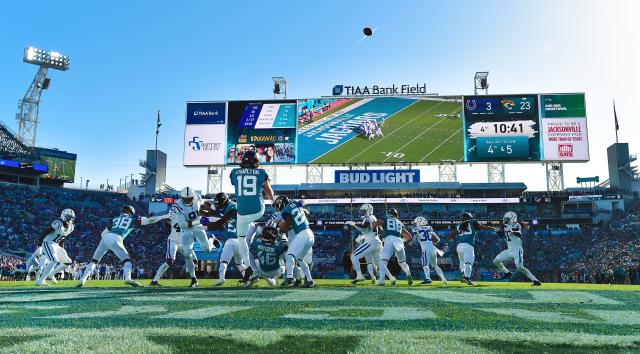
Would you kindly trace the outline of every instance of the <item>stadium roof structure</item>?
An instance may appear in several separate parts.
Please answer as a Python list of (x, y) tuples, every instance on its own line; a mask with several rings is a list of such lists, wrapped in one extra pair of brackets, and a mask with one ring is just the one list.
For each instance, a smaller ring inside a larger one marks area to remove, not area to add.
[(525, 191), (527, 187), (523, 182), (495, 183), (470, 183), (448, 182), (421, 182), (419, 183), (377, 183), (355, 184), (325, 183), (316, 183), (288, 184), (274, 185), (273, 188), (276, 192), (299, 191), (321, 191), (344, 190), (418, 190), (422, 191), (435, 190), (518, 190)]

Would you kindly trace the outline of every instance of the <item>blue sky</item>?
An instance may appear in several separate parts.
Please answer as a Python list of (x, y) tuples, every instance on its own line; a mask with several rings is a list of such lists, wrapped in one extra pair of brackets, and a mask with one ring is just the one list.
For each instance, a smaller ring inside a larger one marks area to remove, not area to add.
[[(567, 185), (572, 185), (576, 176), (606, 175), (606, 148), (613, 140), (611, 101), (615, 97), (622, 130), (619, 137), (636, 151), (635, 133), (640, 127), (634, 107), (639, 96), (640, 26), (633, 16), (640, 8), (634, 1), (411, 1), (401, 2), (379, 1), (242, 1), (215, 2), (203, 1), (19, 2), (0, 3), (0, 120), (14, 128), (18, 100), (23, 96), (37, 68), (22, 62), (22, 50), (29, 45), (70, 55), (73, 67), (67, 72), (53, 72), (51, 87), (43, 94), (37, 144), (78, 153), (77, 177), (90, 178), (92, 186), (142, 171), (136, 166), (147, 150), (154, 147), (155, 110), (160, 108), (163, 122), (159, 147), (169, 155), (168, 183), (179, 189), (188, 184), (204, 190), (206, 171), (182, 167), (182, 140), (185, 100), (269, 98), (272, 75), (284, 75), (289, 81), (289, 97), (308, 97), (326, 95), (335, 83), (376, 84), (426, 82), (430, 91), (446, 94), (471, 94), (474, 71), (490, 70), (490, 93), (586, 92), (592, 162), (566, 166)], [(507, 180), (526, 182), (533, 189), (545, 189), (544, 169), (539, 164), (507, 168)], [(459, 170), (461, 182), (486, 181), (486, 171), (480, 166), (464, 167)], [(379, 27), (374, 36), (358, 44), (363, 26)], [(292, 183), (304, 173), (296, 168), (277, 182)], [(424, 174), (429, 181), (438, 178), (434, 168), (426, 168)]]

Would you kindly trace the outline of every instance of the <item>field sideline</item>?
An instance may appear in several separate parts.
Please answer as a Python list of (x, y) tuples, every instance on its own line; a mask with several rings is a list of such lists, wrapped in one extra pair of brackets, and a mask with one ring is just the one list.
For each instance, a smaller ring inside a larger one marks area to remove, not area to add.
[(31, 282), (0, 282), (0, 352), (76, 352), (233, 353), (299, 352), (312, 353), (407, 353), (430, 352), (462, 353), (587, 352), (609, 353), (640, 352), (640, 286), (580, 284), (547, 284), (533, 289), (528, 283), (479, 282), (474, 288), (453, 281), (446, 287), (437, 282), (430, 286), (408, 286), (401, 280), (397, 286), (373, 287), (369, 285), (353, 286), (345, 280), (318, 280), (316, 289), (268, 288), (264, 282), (256, 289), (236, 288), (236, 280), (229, 280), (224, 288), (211, 288), (212, 280), (206, 279), (198, 289), (186, 288), (189, 280), (165, 280), (162, 288), (128, 288), (120, 281), (89, 281), (84, 289), (74, 289), (75, 281), (65, 281), (48, 288), (34, 288)]

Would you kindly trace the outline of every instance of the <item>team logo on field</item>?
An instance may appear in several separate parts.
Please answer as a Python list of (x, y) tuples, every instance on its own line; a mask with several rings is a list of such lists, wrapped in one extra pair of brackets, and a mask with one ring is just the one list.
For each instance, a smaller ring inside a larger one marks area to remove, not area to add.
[(558, 153), (559, 157), (573, 157), (574, 155), (573, 148), (573, 144), (559, 144), (558, 147)]

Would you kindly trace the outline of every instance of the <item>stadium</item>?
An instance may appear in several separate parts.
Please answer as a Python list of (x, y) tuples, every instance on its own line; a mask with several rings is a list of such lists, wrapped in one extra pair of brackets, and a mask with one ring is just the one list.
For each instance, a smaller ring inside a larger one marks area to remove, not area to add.
[[(0, 89), (0, 353), (531, 353), (640, 353), (640, 173), (635, 159), (637, 122), (624, 119), (636, 102), (637, 53), (627, 45), (640, 30), (633, 15), (640, 7), (630, 0), (608, 4), (567, 0), (551, 6), (500, 2), (489, 4), (392, 4), (374, 1), (367, 6), (330, 1), (321, 8), (296, 4), (253, 4), (252, 14), (238, 4), (189, 4), (153, 3), (73, 6), (63, 9), (49, 3), (23, 27), (16, 18), (0, 21), (0, 30), (11, 34), (3, 44), (3, 79)], [(194, 14), (215, 14), (214, 22), (194, 21)], [(9, 12), (27, 11), (26, 4), (12, 4)], [(58, 32), (50, 29), (53, 18), (60, 19)], [(511, 16), (498, 16), (508, 4)]]

